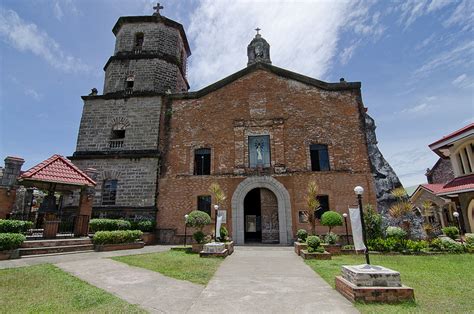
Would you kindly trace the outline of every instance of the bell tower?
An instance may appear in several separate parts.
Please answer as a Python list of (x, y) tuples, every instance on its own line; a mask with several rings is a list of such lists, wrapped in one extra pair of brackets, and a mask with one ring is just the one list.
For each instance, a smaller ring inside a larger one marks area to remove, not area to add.
[(270, 55), (270, 46), (266, 40), (259, 34), (260, 28), (255, 28), (257, 33), (254, 38), (250, 43), (247, 48), (248, 62), (247, 66), (260, 62), (264, 63), (271, 64)]
[(160, 11), (163, 7), (159, 3), (154, 7), (155, 11), (152, 16), (127, 16), (119, 18), (112, 30), (116, 38), (114, 55), (110, 57), (104, 68), (105, 72), (104, 94), (123, 94), (127, 95), (148, 93), (162, 93), (167, 92), (176, 93), (187, 91), (189, 87), (186, 77), (187, 59), (191, 53), (184, 29), (182, 25), (161, 15)]

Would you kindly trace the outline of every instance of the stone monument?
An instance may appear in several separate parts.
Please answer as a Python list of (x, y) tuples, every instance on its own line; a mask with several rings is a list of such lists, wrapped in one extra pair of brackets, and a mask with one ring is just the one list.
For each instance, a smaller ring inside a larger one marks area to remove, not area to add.
[(336, 282), (336, 290), (340, 292), (343, 296), (353, 302), (361, 301), (367, 303), (393, 303), (405, 301), (414, 301), (414, 292), (413, 288), (402, 285), (399, 272), (380, 266), (363, 264), (354, 266), (342, 266), (342, 276), (337, 276), (335, 280)]

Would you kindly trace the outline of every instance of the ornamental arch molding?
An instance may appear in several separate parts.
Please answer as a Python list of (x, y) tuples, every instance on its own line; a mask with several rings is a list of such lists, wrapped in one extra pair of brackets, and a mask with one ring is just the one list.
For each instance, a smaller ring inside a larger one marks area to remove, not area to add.
[(280, 244), (291, 244), (293, 239), (292, 234), (292, 223), (290, 197), (289, 194), (284, 185), (272, 177), (268, 176), (264, 176), (260, 177), (250, 177), (241, 182), (237, 187), (233, 194), (231, 203), (232, 209), (232, 235), (233, 239), (237, 245), (244, 245), (244, 199), (248, 192), (256, 188), (265, 188), (273, 192), (277, 198), (278, 204), (279, 236)]

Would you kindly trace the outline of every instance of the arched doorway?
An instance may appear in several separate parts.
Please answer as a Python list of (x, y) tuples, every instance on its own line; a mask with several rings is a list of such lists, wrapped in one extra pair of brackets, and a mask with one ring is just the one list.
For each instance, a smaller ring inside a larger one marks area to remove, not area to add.
[(470, 228), (470, 232), (473, 233), (474, 231), (474, 199), (472, 199), (469, 204), (467, 214), (468, 212), (468, 217)]
[[(258, 192), (260, 199), (263, 190), (263, 198), (268, 197), (273, 199), (273, 201), (264, 201), (265, 204), (269, 204), (269, 206), (263, 206), (264, 213), (267, 210), (273, 212), (274, 208), (274, 200), (276, 197), (277, 209), (277, 214), (273, 221), (277, 220), (278, 229), (274, 228), (273, 224), (271, 228), (272, 240), (275, 235), (277, 229), (278, 231), (278, 241), (272, 242), (282, 244), (291, 244), (293, 239), (292, 234), (292, 221), (290, 199), (289, 193), (283, 185), (273, 177), (267, 176), (250, 177), (242, 181), (237, 187), (232, 197), (232, 237), (236, 245), (241, 245), (245, 244), (245, 237), (246, 223), (244, 202), (247, 196), (252, 190), (257, 189), (254, 196), (253, 202), (256, 203), (255, 199)], [(262, 206), (260, 209), (260, 216), (262, 211)], [(262, 233), (262, 240), (264, 237), (264, 233)], [(250, 201), (253, 196), (249, 196)]]
[(255, 188), (247, 193), (244, 199), (244, 239), (245, 243), (254, 243), (277, 244), (280, 242), (279, 235), (278, 208), (278, 203), (277, 198), (273, 192), (265, 188)]

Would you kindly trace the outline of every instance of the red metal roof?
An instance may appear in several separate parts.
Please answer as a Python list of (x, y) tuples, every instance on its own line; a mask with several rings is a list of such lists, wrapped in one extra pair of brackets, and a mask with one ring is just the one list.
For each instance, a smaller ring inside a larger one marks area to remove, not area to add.
[(436, 192), (436, 194), (441, 195), (453, 194), (466, 192), (470, 191), (474, 191), (474, 173), (469, 175), (455, 178), (443, 186), (443, 187), (440, 191)]
[(422, 187), (430, 191), (435, 194), (439, 193), (443, 188), (444, 184), (421, 184)]
[(56, 154), (26, 171), (20, 176), (20, 180), (42, 181), (83, 186), (94, 186), (97, 184), (70, 161), (66, 158)]
[(471, 123), (464, 127), (447, 135), (436, 141), (430, 144), (429, 143), (429, 147), (438, 144), (443, 141), (447, 140), (461, 134), (466, 131), (474, 128), (474, 123)]

